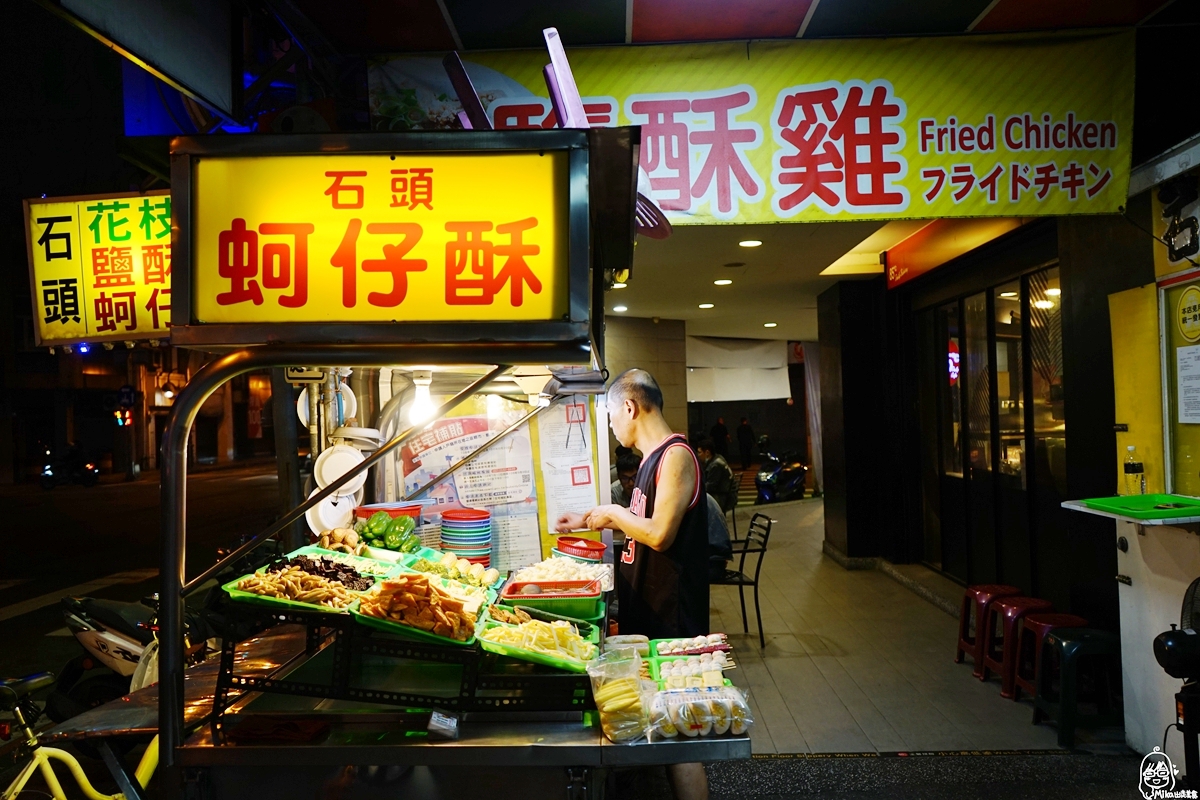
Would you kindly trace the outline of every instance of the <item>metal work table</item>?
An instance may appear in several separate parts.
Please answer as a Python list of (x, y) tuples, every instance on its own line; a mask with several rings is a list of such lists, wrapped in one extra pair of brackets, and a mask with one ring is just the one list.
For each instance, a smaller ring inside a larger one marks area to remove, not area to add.
[(605, 767), (697, 762), (749, 758), (752, 751), (749, 736), (684, 739), (616, 745), (605, 739), (598, 726), (588, 727), (582, 722), (462, 722), (459, 740), (417, 742), (368, 719), (361, 722), (336, 722), (324, 743), (306, 745), (213, 745), (207, 726), (188, 738), (178, 752), (181, 766), (334, 766), (352, 763), (472, 767), (481, 766), (523, 767)]
[[(44, 744), (83, 739), (117, 736), (153, 736), (159, 731), (159, 684), (155, 684), (75, 716), (39, 735)], [(271, 675), (305, 652), (305, 630), (302, 626), (286, 625), (274, 628), (239, 645), (236, 654), (239, 672), (250, 675)], [(184, 726), (189, 729), (205, 721), (211, 715), (219, 667), (219, 658), (212, 658), (185, 671), (184, 679)]]

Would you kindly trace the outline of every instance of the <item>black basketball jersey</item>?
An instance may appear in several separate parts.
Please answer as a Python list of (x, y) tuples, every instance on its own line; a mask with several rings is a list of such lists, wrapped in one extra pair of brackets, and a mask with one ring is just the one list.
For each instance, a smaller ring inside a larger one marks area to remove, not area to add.
[(644, 457), (638, 471), (629, 509), (633, 514), (645, 518), (653, 517), (657, 485), (662, 459), (671, 447), (684, 447), (692, 459), (696, 476), (695, 492), (672, 544), (666, 551), (659, 552), (627, 535), (618, 561), (617, 584), (619, 607), (619, 629), (622, 634), (642, 634), (652, 639), (690, 637), (708, 633), (709, 601), (708, 568), (708, 509), (700, 464), (682, 434), (672, 434)]

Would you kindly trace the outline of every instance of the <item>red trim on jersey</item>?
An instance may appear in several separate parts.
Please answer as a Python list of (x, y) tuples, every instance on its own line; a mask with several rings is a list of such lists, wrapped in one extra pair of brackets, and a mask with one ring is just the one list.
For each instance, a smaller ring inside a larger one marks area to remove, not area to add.
[[(667, 451), (674, 447), (684, 447), (692, 458), (696, 471), (694, 495), (688, 507), (688, 511), (695, 507), (701, 495), (700, 488), (702, 469), (697, 456), (688, 444), (683, 434), (672, 434), (663, 441), (666, 442), (676, 438), (681, 439), (664, 447), (660, 446), (662, 450), (662, 457), (665, 457)], [(655, 478), (655, 484), (657, 485), (664, 462), (660, 456)]]

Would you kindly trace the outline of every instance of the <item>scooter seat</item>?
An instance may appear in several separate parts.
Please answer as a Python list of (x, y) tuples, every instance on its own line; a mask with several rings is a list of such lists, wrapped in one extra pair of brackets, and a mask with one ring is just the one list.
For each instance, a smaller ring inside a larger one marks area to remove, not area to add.
[(77, 598), (78, 605), (93, 620), (117, 633), (130, 637), (144, 645), (148, 645), (153, 639), (153, 633), (149, 628), (154, 614), (153, 609), (141, 603), (131, 603), (92, 598)]
[(11, 710), (20, 701), (42, 689), (51, 686), (55, 680), (55, 676), (49, 672), (42, 672), (19, 678), (8, 678), (0, 679), (0, 710)]

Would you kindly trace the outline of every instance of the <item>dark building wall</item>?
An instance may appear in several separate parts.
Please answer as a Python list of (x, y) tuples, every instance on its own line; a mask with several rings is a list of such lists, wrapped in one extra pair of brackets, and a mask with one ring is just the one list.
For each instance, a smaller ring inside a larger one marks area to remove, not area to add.
[(818, 335), (820, 350), (822, 431), (826, 542), (848, 557), (870, 557), (879, 555), (883, 508), (890, 493), (884, 444), (888, 435), (884, 421), (887, 392), (884, 326), (885, 284), (882, 278), (863, 281), (841, 281), (818, 296)]
[[(1067, 425), (1067, 478), (1069, 499), (1116, 495), (1117, 443), (1115, 433), (1112, 343), (1107, 295), (1154, 282), (1153, 240), (1131, 222), (1150, 230), (1150, 195), (1145, 193), (1131, 200), (1124, 219), (1119, 216), (1070, 216), (1059, 220), (1060, 273), (1063, 287), (1063, 314), (1064, 400)], [(1117, 570), (1114, 521), (1078, 513), (1064, 513), (1066, 525), (1040, 535), (1038, 560), (1047, 566), (1040, 582), (1044, 596), (1103, 627), (1117, 629), (1119, 616), (1115, 577)], [(1050, 565), (1070, 565), (1066, 571)]]

